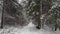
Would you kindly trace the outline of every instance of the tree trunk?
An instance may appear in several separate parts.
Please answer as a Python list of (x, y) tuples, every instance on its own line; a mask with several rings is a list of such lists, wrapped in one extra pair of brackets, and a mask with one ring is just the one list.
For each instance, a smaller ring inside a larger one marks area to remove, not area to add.
[(41, 21), (40, 16), (41, 18), (42, 10), (42, 0), (40, 0), (36, 2), (37, 6), (36, 12), (37, 10), (36, 14), (38, 11), (39, 14), (35, 17), (37, 17), (36, 20), (38, 24), (36, 27), (38, 29), (40, 29), (42, 25), (40, 24), (42, 24)]
[(58, 26), (58, 24), (55, 24), (55, 32), (57, 30)]
[(3, 0), (3, 4), (2, 11), (1, 23), (1, 28), (3, 28), (3, 21), (4, 9), (4, 0)]

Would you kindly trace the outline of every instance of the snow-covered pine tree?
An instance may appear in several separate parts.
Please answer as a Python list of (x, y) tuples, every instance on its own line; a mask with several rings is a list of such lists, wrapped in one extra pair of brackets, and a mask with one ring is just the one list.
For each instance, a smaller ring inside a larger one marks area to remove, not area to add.
[(53, 5), (52, 1), (53, 3), (53, 0), (42, 0), (42, 15), (41, 13), (42, 19), (42, 28), (44, 28), (45, 22), (47, 18), (48, 14), (49, 16), (48, 12), (51, 8), (52, 4)]
[(28, 0), (27, 9), (26, 13), (27, 11), (27, 16), (31, 21), (32, 19), (34, 23), (35, 22), (37, 24), (37, 28), (40, 29), (41, 27), (41, 20), (40, 19), (41, 15), (40, 8), (41, 0)]
[[(28, 1), (27, 10), (27, 16), (30, 18), (28, 19), (32, 19), (34, 24), (35, 22), (36, 24), (36, 25), (40, 26), (40, 28), (42, 23), (40, 17), (42, 16), (40, 15), (46, 14), (47, 15), (50, 8), (52, 4), (52, 0), (30, 0)], [(46, 18), (46, 17), (45, 16), (45, 18)]]
[(56, 28), (52, 28), (56, 30), (54, 31), (56, 31), (58, 27), (60, 30), (60, 24), (59, 26), (60, 22), (60, 15), (59, 17), (60, 13), (60, 8), (59, 4), (55, 4), (55, 6), (54, 4), (48, 12), (49, 15), (46, 22), (47, 26), (48, 24), (53, 26), (50, 27), (54, 26)]

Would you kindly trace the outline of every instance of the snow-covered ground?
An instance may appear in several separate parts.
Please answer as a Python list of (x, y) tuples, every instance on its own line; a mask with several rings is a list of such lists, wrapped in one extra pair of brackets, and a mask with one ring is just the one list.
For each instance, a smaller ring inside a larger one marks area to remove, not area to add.
[(60, 31), (50, 31), (43, 29), (37, 29), (34, 27), (36, 26), (31, 23), (30, 23), (26, 26), (22, 27), (18, 26), (20, 27), (8, 26), (6, 26), (2, 29), (0, 29), (0, 34), (60, 34)]

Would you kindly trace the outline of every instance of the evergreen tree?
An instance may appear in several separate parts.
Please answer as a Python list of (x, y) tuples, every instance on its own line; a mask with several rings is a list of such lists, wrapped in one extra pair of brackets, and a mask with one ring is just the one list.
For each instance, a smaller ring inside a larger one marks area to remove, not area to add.
[[(28, 19), (32, 19), (34, 23), (35, 22), (40, 28), (42, 26), (41, 17), (41, 15), (45, 14), (48, 15), (48, 12), (52, 4), (52, 0), (30, 0), (28, 1), (27, 10), (27, 14), (29, 15), (26, 15), (30, 18)], [(46, 17), (45, 16), (45, 18), (46, 18)]]
[(40, 18), (41, 14), (40, 9), (40, 1), (42, 0), (28, 0), (27, 9), (27, 17), (31, 20), (32, 20), (37, 23), (37, 28), (41, 29), (40, 28), (41, 26), (41, 22)]
[[(46, 23), (50, 24), (50, 25), (54, 24), (52, 25), (55, 26), (55, 31), (56, 31), (58, 27), (60, 30), (60, 24), (59, 26), (60, 22), (60, 15), (59, 17), (60, 13), (60, 6), (59, 5), (56, 5), (52, 6), (52, 7), (48, 13), (49, 15)], [(51, 27), (52, 27), (52, 26), (51, 25)]]

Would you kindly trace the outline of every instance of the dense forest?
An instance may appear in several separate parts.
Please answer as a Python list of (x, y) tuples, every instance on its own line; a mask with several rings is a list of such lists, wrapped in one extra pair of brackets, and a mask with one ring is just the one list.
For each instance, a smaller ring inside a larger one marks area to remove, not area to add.
[(4, 25), (9, 25), (20, 26), (24, 26), (28, 24), (30, 22), (32, 22), (35, 26), (36, 24), (36, 27), (37, 29), (44, 28), (44, 25), (46, 25), (51, 28), (55, 30), (56, 31), (58, 27), (60, 30), (60, 1), (58, 0), (22, 0), (24, 1), (20, 0), (22, 1), (20, 4), (19, 0), (3, 0), (3, 4), (2, 2), (3, 5), (2, 10), (0, 7), (1, 11), (0, 11), (2, 14), (0, 15), (2, 15), (1, 19), (2, 17), (1, 22), (1, 27), (2, 29)]

